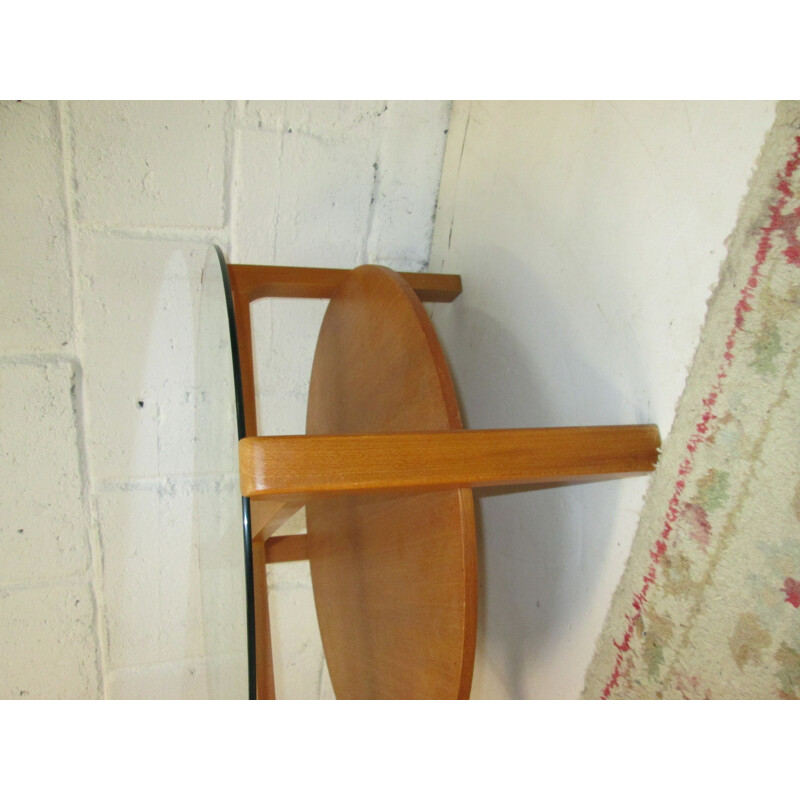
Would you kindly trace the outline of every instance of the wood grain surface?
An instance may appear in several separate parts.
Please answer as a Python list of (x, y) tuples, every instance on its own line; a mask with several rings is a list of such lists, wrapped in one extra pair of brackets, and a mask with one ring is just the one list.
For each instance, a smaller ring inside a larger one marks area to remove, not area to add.
[(654, 469), (661, 439), (655, 425), (581, 427), (321, 436), (286, 436), (245, 439), (240, 442), (240, 472), (243, 495), (251, 497), (291, 496), (296, 504), (301, 498), (320, 493), (357, 493), (381, 490), (433, 490), (446, 488), (551, 483), (580, 479), (614, 478), (645, 473)]
[[(308, 547), (315, 601), (325, 654), (334, 691), (339, 698), (464, 698), (470, 696), (475, 646), (477, 593), (475, 522), (471, 489), (454, 489), (437, 492), (313, 497), (307, 504)], [(311, 376), (306, 432), (312, 435), (459, 430), (461, 425), (455, 394), (445, 360), (429, 319), (416, 295), (400, 276), (382, 267), (366, 266), (353, 270), (334, 292), (322, 325)]]

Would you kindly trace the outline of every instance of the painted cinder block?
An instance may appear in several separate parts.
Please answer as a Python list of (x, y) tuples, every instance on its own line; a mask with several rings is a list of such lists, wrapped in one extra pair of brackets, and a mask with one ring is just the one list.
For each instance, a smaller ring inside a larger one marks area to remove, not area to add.
[(108, 662), (110, 670), (197, 658), (203, 655), (203, 631), (197, 543), (193, 530), (193, 518), (197, 501), (193, 484), (186, 481), (138, 481), (99, 491), (96, 502), (103, 558), (102, 578), (108, 629)]
[(246, 100), (237, 103), (237, 126), (241, 129), (280, 133), (283, 129), (287, 101), (283, 100), (266, 101), (262, 100)]
[(239, 116), (238, 162), (234, 171), (233, 258), (237, 260), (254, 263), (349, 268), (363, 261), (365, 240), (369, 229), (370, 205), (375, 175), (374, 165), (380, 142), (380, 117), (386, 104), (381, 101), (282, 101), (244, 103)]
[(232, 247), (228, 257), (232, 263), (276, 264), (274, 251), (281, 185), (281, 158), (282, 132), (267, 130), (244, 130), (239, 133), (237, 163), (234, 172), (232, 196)]
[(239, 121), (242, 127), (252, 130), (280, 132), (286, 130), (292, 133), (298, 132), (327, 140), (347, 138), (364, 131), (365, 126), (373, 125), (385, 110), (388, 101), (378, 100), (335, 100), (313, 101), (294, 100), (272, 101), (251, 100), (241, 103)]
[(310, 102), (288, 101), (245, 104), (240, 116), (239, 164), (233, 230), (233, 249), (237, 259), (285, 265), (349, 268), (363, 262), (375, 173), (374, 165), (380, 142), (380, 116), (385, 104), (377, 101), (330, 101)]
[(79, 391), (77, 370), (73, 361), (43, 361), (0, 363), (0, 418), (3, 422), (0, 440), (0, 473), (3, 477), (3, 501), (0, 505), (0, 585), (14, 585), (48, 580), (85, 572), (91, 564), (77, 417), (75, 403)]
[(70, 343), (72, 327), (72, 280), (68, 257), (66, 212), (59, 118), (55, 103), (1, 102), (0, 107), (0, 239), (4, 243), (0, 260), (0, 320), (0, 353), (64, 352)]
[(0, 696), (4, 699), (94, 699), (102, 696), (96, 633), (96, 612), (90, 586), (80, 579), (48, 584), (39, 584), (27, 587), (0, 588)]
[(72, 156), (76, 178), (76, 211), (79, 222), (114, 228), (146, 227), (189, 228), (220, 228), (224, 223), (226, 144), (226, 125), (230, 109), (226, 102), (76, 102), (68, 104), (74, 151)]
[(159, 700), (168, 700), (183, 699), (202, 700), (208, 698), (205, 667), (203, 661), (198, 659), (181, 662), (173, 662), (115, 670), (110, 672), (107, 682), (107, 695), (108, 699)]
[(364, 261), (364, 246), (369, 224), (369, 216), (374, 180), (373, 153), (377, 155), (378, 138), (375, 126), (366, 124), (363, 131), (356, 129), (347, 139), (327, 140), (300, 132), (285, 132), (282, 150), (282, 173), (279, 200), (279, 215), (275, 239), (275, 259), (278, 264), (343, 268), (353, 267)]
[[(208, 243), (112, 238), (85, 235), (80, 242), (80, 283), (83, 318), (83, 349), (89, 423), (86, 431), (92, 477), (100, 481), (192, 473), (194, 466), (192, 446), (194, 419), (193, 377), (194, 373), (194, 304)], [(181, 449), (174, 446), (179, 432), (185, 444)]]
[(418, 271), (427, 267), (430, 250), (438, 191), (451, 108), (451, 103), (436, 101), (420, 102), (388, 101), (381, 117), (381, 144), (377, 162), (373, 217), (367, 248), (367, 260), (402, 271)]
[(314, 136), (327, 141), (373, 141), (380, 126), (380, 119), (386, 110), (388, 101), (378, 100), (334, 100), (310, 102), (288, 100), (285, 104), (285, 129)]
[(240, 159), (235, 185), (234, 250), (237, 259), (259, 263), (277, 263), (291, 265), (349, 267), (368, 261), (415, 272), (426, 267), (451, 104), (447, 102), (349, 101), (291, 102), (247, 103), (241, 116)]

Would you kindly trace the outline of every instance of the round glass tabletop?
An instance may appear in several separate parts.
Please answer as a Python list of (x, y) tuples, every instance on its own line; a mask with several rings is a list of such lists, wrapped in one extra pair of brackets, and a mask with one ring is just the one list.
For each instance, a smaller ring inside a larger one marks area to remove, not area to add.
[(244, 436), (243, 404), (231, 293), (225, 259), (220, 249), (212, 245), (207, 254), (200, 282), (198, 311), (195, 327), (195, 413), (194, 472), (197, 485), (195, 493), (195, 523), (198, 534), (200, 576), (208, 695), (212, 699), (255, 699), (255, 655), (250, 517), (249, 500), (241, 497), (238, 467), (238, 440)]

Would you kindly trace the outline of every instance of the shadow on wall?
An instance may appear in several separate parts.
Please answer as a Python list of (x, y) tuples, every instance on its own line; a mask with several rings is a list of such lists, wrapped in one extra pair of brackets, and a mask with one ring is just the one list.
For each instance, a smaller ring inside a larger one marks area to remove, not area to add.
[[(473, 697), (513, 697), (542, 696), (543, 687), (536, 685), (538, 669), (548, 662), (553, 645), (572, 636), (580, 646), (579, 630), (586, 624), (586, 616), (598, 613), (596, 598), (620, 508), (621, 482), (603, 481), (581, 485), (554, 488), (514, 487), (476, 490), (479, 572), (479, 624)], [(463, 295), (451, 306), (435, 310), (435, 323), (450, 362), (465, 428), (543, 427), (577, 425), (645, 423), (645, 409), (635, 407), (630, 391), (611, 380), (611, 373), (582, 349), (574, 320), (569, 320), (554, 298), (546, 295), (531, 268), (506, 252), (486, 254), (486, 274), (465, 276)], [(631, 343), (624, 374), (637, 375), (635, 343)], [(576, 680), (582, 680), (585, 663), (576, 668)]]

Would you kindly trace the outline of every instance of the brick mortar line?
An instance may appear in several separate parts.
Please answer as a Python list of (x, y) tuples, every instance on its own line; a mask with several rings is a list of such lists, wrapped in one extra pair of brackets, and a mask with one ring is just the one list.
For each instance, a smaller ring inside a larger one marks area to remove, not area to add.
[(277, 162), (277, 179), (275, 189), (275, 194), (274, 211), (272, 221), (272, 246), (271, 263), (277, 263), (278, 243), (278, 236), (280, 217), (281, 198), (283, 190), (283, 173), (284, 151), (286, 136), (286, 123), (287, 107), (285, 99), (281, 105), (280, 118), (280, 126), (281, 134), (279, 140), (279, 148)]
[(229, 139), (229, 148), (227, 140), (225, 154), (227, 161), (226, 170), (225, 204), (224, 215), (226, 227), (226, 239), (227, 247), (223, 247), (226, 257), (234, 264), (238, 259), (238, 242), (235, 237), (234, 226), (240, 214), (240, 199), (236, 187), (240, 180), (242, 172), (241, 158), (242, 148), (241, 140), (242, 132), (239, 125), (244, 113), (244, 101), (233, 101), (229, 116), (229, 122), (231, 129), (228, 133)]
[(57, 575), (50, 577), (42, 577), (32, 581), (18, 582), (0, 582), (0, 592), (7, 592), (34, 591), (44, 589), (57, 588), (65, 586), (88, 584), (93, 592), (92, 581), (92, 570), (91, 565), (86, 569), (77, 570), (64, 575)]
[(239, 115), (239, 109), (237, 101), (228, 101), (226, 105), (225, 118), (225, 135), (223, 157), (222, 217), (223, 221), (222, 230), (227, 232), (229, 245), (231, 243), (232, 233), (232, 222), (234, 214), (234, 174), (238, 145), (239, 133), (237, 124)]
[(79, 472), (81, 477), (83, 513), (88, 528), (86, 534), (90, 563), (87, 573), (94, 609), (94, 632), (97, 651), (96, 662), (100, 697), (107, 698), (106, 672), (109, 664), (108, 641), (109, 631), (107, 611), (103, 587), (103, 554), (92, 482), (87, 441), (87, 429), (91, 421), (89, 410), (84, 401), (82, 360), (84, 356), (83, 320), (79, 286), (79, 261), (76, 240), (76, 177), (74, 159), (74, 132), (68, 102), (58, 101), (57, 106), (63, 171), (68, 250), (72, 290), (72, 337), (75, 356), (73, 376), (73, 406), (77, 431)]
[(124, 227), (77, 221), (72, 224), (81, 233), (109, 239), (114, 238), (153, 240), (161, 241), (170, 240), (201, 243), (210, 239), (222, 239), (226, 244), (229, 237), (229, 226), (217, 227), (180, 228), (151, 226), (138, 226)]
[(184, 475), (150, 476), (143, 476), (113, 479), (101, 479), (96, 482), (95, 495), (107, 491), (144, 491), (167, 487), (183, 488), (213, 483), (224, 480), (239, 481), (238, 473), (232, 473), (228, 475), (214, 476), (198, 476), (194, 474)]
[(206, 667), (206, 656), (199, 653), (196, 657), (189, 656), (184, 658), (150, 661), (144, 663), (125, 666), (112, 666), (110, 669), (110, 674), (127, 673), (150, 669), (157, 667), (175, 665), (184, 666), (196, 665)]
[(61, 365), (69, 365), (79, 369), (79, 362), (76, 356), (53, 353), (43, 352), (39, 354), (25, 353), (0, 355), (0, 366), (8, 365), (13, 366)]

